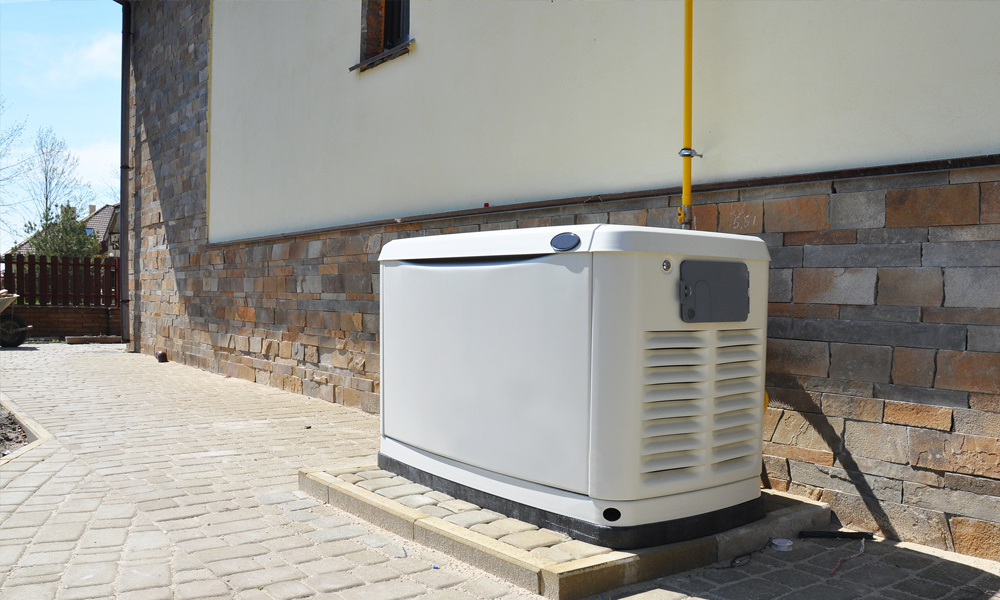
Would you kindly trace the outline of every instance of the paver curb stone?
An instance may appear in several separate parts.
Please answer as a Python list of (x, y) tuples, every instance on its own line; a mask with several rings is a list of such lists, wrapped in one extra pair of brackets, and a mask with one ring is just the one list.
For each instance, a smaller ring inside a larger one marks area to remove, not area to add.
[(404, 537), (441, 551), (485, 570), (529, 591), (541, 594), (552, 600), (573, 600), (622, 586), (695, 568), (748, 553), (763, 547), (773, 537), (792, 536), (802, 529), (826, 527), (830, 521), (830, 505), (784, 493), (762, 489), (769, 505), (776, 507), (763, 519), (726, 532), (682, 542), (628, 552), (613, 551), (560, 563), (427, 513), (410, 507), (333, 475), (350, 475), (373, 467), (364, 466), (332, 469), (304, 469), (299, 472), (300, 489), (319, 498), (327, 497), (330, 504)]
[(4, 465), (39, 446), (52, 438), (52, 435), (34, 420), (29, 417), (6, 395), (0, 392), (0, 402), (15, 418), (21, 425), (29, 439), (29, 443), (8, 455), (0, 458), (0, 466)]

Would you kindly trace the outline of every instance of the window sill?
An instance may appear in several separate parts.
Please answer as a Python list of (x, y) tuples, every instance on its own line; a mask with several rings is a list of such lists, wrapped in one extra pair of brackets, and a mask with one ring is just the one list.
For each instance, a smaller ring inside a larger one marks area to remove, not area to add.
[(365, 71), (394, 58), (407, 54), (410, 50), (410, 47), (414, 44), (415, 40), (411, 38), (402, 44), (398, 45), (379, 54), (369, 58), (349, 68), (349, 73), (356, 70)]

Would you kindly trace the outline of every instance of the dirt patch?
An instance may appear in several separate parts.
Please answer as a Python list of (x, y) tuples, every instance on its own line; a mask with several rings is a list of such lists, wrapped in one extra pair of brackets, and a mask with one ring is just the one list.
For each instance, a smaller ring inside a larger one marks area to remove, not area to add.
[(0, 457), (9, 455), (10, 454), (28, 443), (27, 435), (20, 424), (6, 408), (0, 407)]

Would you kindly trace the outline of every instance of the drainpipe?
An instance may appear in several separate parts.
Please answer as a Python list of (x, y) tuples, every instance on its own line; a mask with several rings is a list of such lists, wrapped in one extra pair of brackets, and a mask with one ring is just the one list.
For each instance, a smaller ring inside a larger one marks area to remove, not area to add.
[(682, 203), (678, 211), (678, 219), (681, 229), (692, 229), (691, 196), (691, 159), (696, 156), (701, 156), (692, 149), (692, 65), (693, 9), (693, 0), (685, 0), (685, 46), (684, 69), (684, 104), (683, 147), (679, 153), (683, 162)]
[(131, 44), (132, 40), (131, 27), (131, 0), (121, 0), (122, 10), (121, 107), (120, 156), (120, 198), (119, 221), (119, 304), (122, 342), (130, 343), (129, 293), (128, 259), (129, 243), (129, 235), (128, 218), (130, 213), (128, 199), (129, 153), (128, 148), (129, 134), (129, 91)]

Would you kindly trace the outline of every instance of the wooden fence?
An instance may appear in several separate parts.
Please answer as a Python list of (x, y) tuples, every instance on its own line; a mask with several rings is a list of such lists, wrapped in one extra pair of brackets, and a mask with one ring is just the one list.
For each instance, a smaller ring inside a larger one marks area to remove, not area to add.
[(5, 254), (3, 261), (2, 287), (19, 295), (16, 304), (39, 306), (97, 306), (110, 307), (119, 305), (118, 284), (118, 258), (81, 258)]

